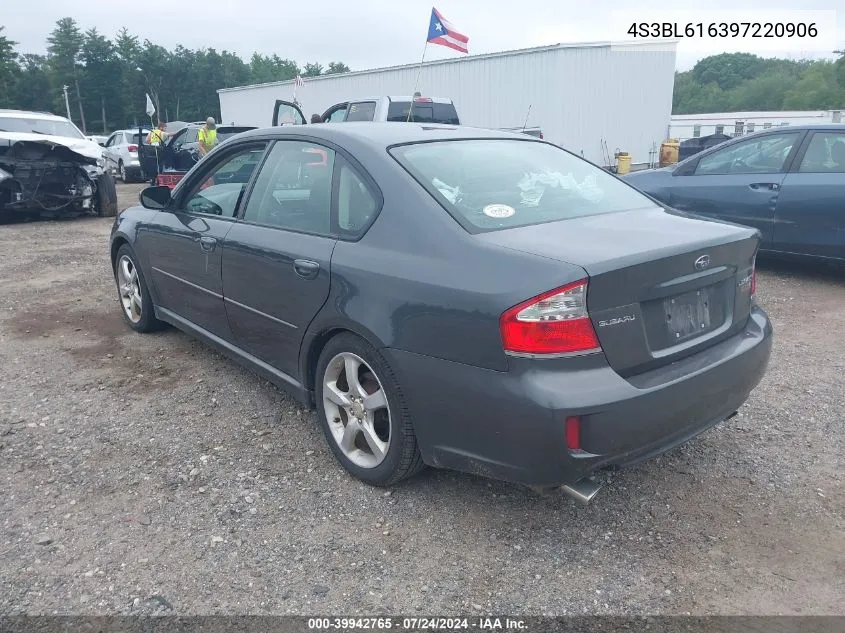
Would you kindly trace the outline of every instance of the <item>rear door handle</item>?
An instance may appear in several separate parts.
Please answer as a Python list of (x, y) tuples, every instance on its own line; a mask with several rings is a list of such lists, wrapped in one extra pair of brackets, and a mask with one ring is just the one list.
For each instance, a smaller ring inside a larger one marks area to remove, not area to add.
[(308, 260), (300, 259), (296, 259), (293, 264), (296, 274), (305, 279), (313, 279), (317, 277), (320, 269), (319, 263)]
[(204, 236), (200, 238), (200, 245), (202, 250), (208, 252), (214, 251), (217, 244), (217, 239), (212, 237)]
[(759, 191), (776, 191), (780, 188), (778, 183), (754, 183), (749, 185), (752, 190)]

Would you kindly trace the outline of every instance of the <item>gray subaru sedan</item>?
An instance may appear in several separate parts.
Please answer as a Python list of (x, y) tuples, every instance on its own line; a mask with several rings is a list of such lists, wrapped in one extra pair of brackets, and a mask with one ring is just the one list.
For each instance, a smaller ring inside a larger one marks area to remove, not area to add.
[(342, 466), (364, 483), (389, 486), (431, 465), (543, 488), (557, 487), (584, 503), (599, 490), (589, 474), (603, 467), (628, 464), (665, 452), (735, 414), (765, 373), (773, 332), (765, 312), (755, 303), (755, 261), (761, 235), (753, 228), (699, 218), (661, 206), (615, 176), (550, 143), (526, 135), (454, 126), (393, 123), (351, 123), (342, 125), (295, 126), (249, 131), (210, 152), (173, 190), (154, 186), (141, 192), (141, 205), (118, 214), (110, 238), (110, 252), (125, 322), (137, 332), (150, 332), (168, 323), (204, 341), (292, 393), (305, 406), (315, 408), (329, 446)]

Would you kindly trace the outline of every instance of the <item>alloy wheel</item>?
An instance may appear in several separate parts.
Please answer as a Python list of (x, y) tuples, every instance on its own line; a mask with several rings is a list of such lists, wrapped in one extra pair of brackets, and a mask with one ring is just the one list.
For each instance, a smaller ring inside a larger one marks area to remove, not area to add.
[(132, 323), (138, 323), (142, 315), (142, 301), (139, 275), (134, 263), (130, 257), (124, 255), (118, 260), (117, 273), (117, 281), (122, 305), (126, 315)]
[(373, 370), (360, 356), (347, 352), (335, 355), (328, 364), (323, 379), (323, 398), (325, 414), (332, 436), (345, 456), (354, 464), (362, 468), (375, 468), (384, 460), (390, 446), (391, 434), (391, 416), (385, 392), (380, 381)]

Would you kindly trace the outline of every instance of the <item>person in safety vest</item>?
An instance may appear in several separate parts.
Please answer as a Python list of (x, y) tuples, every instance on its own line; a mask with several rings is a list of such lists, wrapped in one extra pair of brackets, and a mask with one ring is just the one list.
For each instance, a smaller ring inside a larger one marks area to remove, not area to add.
[(217, 143), (217, 136), (216, 123), (214, 117), (208, 117), (205, 124), (200, 129), (198, 133), (199, 149), (200, 156), (203, 156), (209, 152)]
[(168, 136), (165, 123), (160, 121), (157, 128), (151, 131), (147, 136), (146, 143), (152, 145), (162, 145)]

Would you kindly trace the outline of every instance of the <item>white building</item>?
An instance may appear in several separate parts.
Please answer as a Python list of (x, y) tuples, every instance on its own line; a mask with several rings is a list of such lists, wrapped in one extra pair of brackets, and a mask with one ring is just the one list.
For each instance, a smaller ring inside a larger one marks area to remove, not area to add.
[[(453, 98), (462, 124), (492, 128), (521, 127), (540, 126), (545, 138), (600, 164), (613, 164), (615, 150), (631, 153), (634, 164), (656, 161), (660, 143), (665, 140), (671, 113), (676, 55), (675, 44), (661, 45), (658, 50), (646, 43), (604, 43), (560, 44), (528, 49), (426, 62), (421, 69), (415, 64), (306, 79), (305, 85), (296, 88), (296, 98), (308, 120), (313, 113), (320, 114), (336, 103), (382, 95), (412, 95), (419, 71), (419, 91), (424, 95)], [(222, 122), (269, 127), (276, 99), (293, 100), (295, 86), (293, 80), (218, 90)]]
[(843, 122), (843, 110), (809, 111), (774, 111), (695, 114), (672, 115), (669, 130), (669, 137), (681, 140), (706, 136), (713, 134), (724, 134), (730, 136), (739, 136), (774, 127), (780, 126)]

